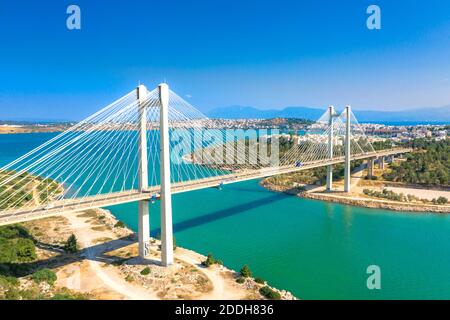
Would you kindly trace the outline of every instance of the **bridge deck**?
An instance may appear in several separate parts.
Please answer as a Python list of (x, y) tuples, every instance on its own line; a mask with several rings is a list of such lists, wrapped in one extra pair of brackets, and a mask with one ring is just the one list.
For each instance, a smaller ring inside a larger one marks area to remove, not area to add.
[[(110, 206), (142, 200), (150, 200), (153, 195), (159, 196), (160, 186), (154, 186), (143, 192), (133, 190), (76, 199), (61, 200), (54, 203), (52, 207), (46, 207), (26, 208), (8, 212), (0, 212), (0, 225), (15, 223), (48, 217), (70, 212), (77, 212), (95, 208)], [(259, 169), (251, 169), (224, 175), (190, 181), (185, 181), (177, 183), (173, 183), (171, 188), (173, 194), (208, 188), (217, 187), (222, 184), (228, 184), (240, 182), (248, 180), (264, 178), (276, 175), (295, 172), (344, 162), (344, 157), (340, 157), (327, 160), (322, 160), (306, 163), (299, 167), (291, 165)], [(399, 148), (356, 155), (352, 156), (352, 160), (358, 160), (383, 156), (387, 156), (411, 152), (410, 148)]]

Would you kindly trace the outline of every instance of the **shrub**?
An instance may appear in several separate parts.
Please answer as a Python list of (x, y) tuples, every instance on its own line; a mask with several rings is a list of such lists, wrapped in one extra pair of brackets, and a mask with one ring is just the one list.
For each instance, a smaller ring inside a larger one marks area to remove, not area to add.
[(4, 276), (0, 275), (0, 289), (3, 285), (7, 285), (9, 284), (13, 285), (17, 285), (19, 284), (19, 280), (15, 277), (11, 276)]
[(7, 300), (20, 300), (21, 296), (19, 290), (17, 288), (13, 287), (11, 288), (9, 288), (4, 294), (4, 298)]
[(55, 293), (51, 299), (52, 300), (89, 300), (90, 295), (86, 294), (73, 292), (66, 288), (61, 288)]
[(148, 267), (146, 267), (142, 270), (141, 270), (140, 274), (145, 276), (150, 274), (151, 273), (151, 269)]
[(68, 253), (76, 253), (78, 250), (77, 238), (76, 237), (73, 233), (68, 239), (65, 244), (64, 246), (64, 250)]
[(127, 275), (125, 278), (126, 281), (129, 282), (133, 282), (134, 280), (134, 279), (131, 275)]
[(17, 257), (19, 261), (31, 261), (36, 259), (35, 246), (34, 242), (30, 239), (19, 238), (16, 243), (16, 251)]
[(443, 205), (448, 203), (448, 199), (446, 197), (440, 196), (436, 201), (437, 204), (439, 204)]
[(256, 283), (261, 284), (265, 284), (265, 280), (260, 277), (256, 277), (254, 280)]
[(70, 294), (66, 293), (57, 293), (50, 299), (53, 300), (79, 300), (74, 296)]
[(207, 256), (206, 260), (201, 263), (202, 265), (206, 267), (210, 267), (212, 265), (216, 263), (216, 261), (212, 254), (210, 252)]
[(37, 283), (46, 282), (51, 285), (55, 284), (54, 283), (57, 279), (56, 273), (49, 269), (45, 268), (35, 272), (32, 276), (32, 279)]
[(247, 266), (249, 265), (244, 265), (240, 271), (240, 275), (245, 278), (253, 276), (252, 275), (252, 273), (249, 267)]
[[(26, 229), (17, 225), (13, 225), (9, 226), (0, 227), (0, 263), (5, 263), (28, 262), (33, 261), (37, 258), (35, 250), (35, 245), (32, 237), (28, 233)], [(8, 267), (10, 269), (15, 267), (19, 264), (15, 264)]]
[(236, 279), (236, 282), (240, 284), (244, 283), (245, 282), (245, 278), (241, 277), (240, 277)]
[(269, 287), (267, 286), (263, 286), (265, 287), (260, 288), (259, 293), (268, 299), (276, 300), (280, 300), (281, 298), (281, 294), (275, 291)]
[(114, 227), (119, 228), (124, 228), (125, 226), (125, 225), (122, 221), (118, 221), (114, 226)]

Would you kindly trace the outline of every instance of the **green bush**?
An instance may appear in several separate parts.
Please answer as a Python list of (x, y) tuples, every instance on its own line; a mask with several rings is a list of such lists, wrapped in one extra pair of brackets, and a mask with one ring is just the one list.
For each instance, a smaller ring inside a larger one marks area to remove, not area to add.
[(364, 189), (363, 192), (365, 194), (372, 197), (381, 198), (390, 200), (395, 201), (406, 201), (409, 199), (402, 193), (398, 194), (390, 190), (384, 189), (381, 192), (369, 189)]
[(269, 287), (267, 286), (263, 286), (265, 287), (260, 288), (259, 293), (268, 299), (275, 300), (279, 300), (281, 299), (281, 295), (280, 294)]
[(119, 221), (113, 226), (117, 228), (123, 228), (127, 226), (121, 221)]
[(27, 261), (32, 261), (36, 259), (35, 245), (33, 241), (30, 239), (25, 239), (21, 238), (17, 240), (16, 245), (17, 254), (18, 260), (22, 262)]
[(87, 294), (72, 292), (69, 289), (65, 288), (60, 288), (53, 296), (50, 300), (89, 300), (89, 295)]
[(448, 199), (446, 197), (440, 196), (436, 201), (436, 203), (440, 205), (444, 205), (448, 203)]
[(149, 267), (145, 267), (145, 268), (141, 270), (140, 274), (145, 276), (150, 274), (151, 273), (151, 269)]
[[(6, 226), (0, 227), (0, 263), (7, 263), (28, 262), (33, 261), (37, 258), (35, 249), (35, 245), (33, 239), (29, 234), (27, 230), (21, 226), (17, 225), (13, 225), (11, 226)], [(13, 268), (12, 264), (9, 269)]]
[(210, 252), (207, 256), (206, 260), (201, 263), (202, 265), (206, 267), (210, 267), (212, 265), (216, 263), (216, 261), (212, 254)]
[(13, 285), (15, 286), (19, 284), (19, 282), (17, 278), (12, 276), (4, 276), (0, 275), (0, 289), (2, 286)]
[(68, 253), (76, 253), (78, 250), (77, 238), (76, 237), (73, 233), (68, 239), (65, 244), (64, 246), (64, 250)]
[(245, 282), (245, 278), (241, 277), (240, 277), (236, 279), (236, 282), (240, 284), (244, 283)]
[(19, 291), (16, 287), (12, 287), (5, 292), (4, 297), (7, 300), (20, 300), (21, 296)]
[(78, 300), (75, 296), (65, 293), (57, 293), (50, 299), (53, 300)]
[(134, 281), (134, 277), (130, 275), (127, 275), (125, 278), (126, 281), (129, 282), (133, 282)]
[(35, 272), (32, 276), (32, 279), (37, 283), (46, 282), (51, 285), (55, 284), (54, 283), (57, 279), (56, 273), (49, 269), (45, 268)]
[(240, 275), (245, 278), (251, 277), (252, 275), (252, 273), (249, 267), (247, 266), (249, 265), (244, 265), (240, 271)]
[(253, 280), (257, 283), (260, 284), (265, 284), (265, 280), (259, 277), (257, 277)]

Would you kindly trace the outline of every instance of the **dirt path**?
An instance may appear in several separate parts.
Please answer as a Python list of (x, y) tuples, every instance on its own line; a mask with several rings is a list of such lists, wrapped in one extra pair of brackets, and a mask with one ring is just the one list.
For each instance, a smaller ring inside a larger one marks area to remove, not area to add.
[[(236, 285), (234, 279), (231, 278), (231, 271), (221, 266), (215, 265), (209, 268), (201, 268), (201, 271), (210, 279), (213, 284), (213, 290), (199, 297), (202, 300), (218, 300), (222, 299), (229, 300), (237, 300), (246, 298), (247, 292), (245, 292)], [(177, 258), (198, 267), (204, 259), (204, 257), (193, 251), (182, 249), (177, 254)], [(230, 273), (227, 277), (226, 273)]]
[[(159, 255), (156, 250), (151, 257), (152, 262), (144, 262), (137, 257), (137, 244), (126, 237), (132, 232), (125, 228), (111, 228), (111, 223), (105, 224), (103, 219), (115, 219), (108, 211), (96, 211), (96, 213), (73, 213), (65, 215), (68, 222), (68, 231), (73, 233), (77, 238), (84, 259), (64, 266), (58, 270), (58, 284), (75, 291), (93, 294), (94, 298), (101, 299), (130, 299), (134, 300), (177, 299), (183, 298), (194, 299), (211, 300), (228, 299), (232, 300), (245, 299), (262, 299), (258, 291), (261, 285), (256, 284), (251, 278), (244, 284), (237, 284), (234, 272), (221, 265), (215, 265), (205, 268), (200, 264), (206, 257), (189, 249), (177, 248), (174, 253), (175, 264), (167, 269), (163, 268), (158, 263)], [(147, 266), (151, 269), (151, 278), (143, 276), (140, 273)], [(293, 299), (292, 294), (283, 291), (282, 296), (287, 299)], [(125, 264), (114, 264), (122, 257), (127, 257)], [(159, 242), (151, 246), (157, 248)]]
[[(94, 246), (94, 240), (103, 237), (112, 237), (111, 232), (105, 231), (93, 231), (90, 223), (86, 223), (86, 218), (77, 216), (77, 214), (70, 214), (66, 216), (77, 238), (81, 248), (86, 248), (86, 256), (89, 267), (92, 274), (95, 274), (95, 277), (91, 277), (90, 281), (92, 281), (91, 285), (94, 287), (97, 285), (107, 287), (123, 299), (143, 300), (154, 299), (159, 299), (156, 295), (135, 285), (128, 283), (121, 277), (117, 271), (111, 268), (104, 268), (101, 262), (97, 260), (97, 257), (101, 256), (105, 251), (102, 246)], [(73, 286), (73, 279), (69, 278), (68, 287), (71, 289), (77, 289), (70, 287), (71, 283)]]

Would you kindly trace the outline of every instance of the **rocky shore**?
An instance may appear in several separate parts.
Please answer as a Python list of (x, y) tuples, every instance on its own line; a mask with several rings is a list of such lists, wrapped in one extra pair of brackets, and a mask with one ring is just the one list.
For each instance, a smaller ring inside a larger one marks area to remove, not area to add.
[[(75, 298), (78, 294), (83, 298), (105, 300), (113, 299), (150, 300), (166, 299), (227, 300), (257, 300), (266, 298), (259, 292), (261, 288), (267, 286), (273, 291), (278, 293), (283, 301), (296, 299), (290, 292), (273, 288), (264, 283), (258, 283), (251, 277), (242, 279), (239, 273), (220, 264), (214, 264), (207, 267), (201, 264), (208, 258), (201, 254), (178, 246), (174, 250), (174, 264), (166, 268), (160, 265), (161, 244), (158, 239), (151, 238), (150, 253), (148, 259), (142, 260), (138, 254), (137, 236), (134, 232), (116, 218), (110, 211), (102, 209), (92, 209), (83, 212), (71, 213), (23, 223), (38, 243), (45, 244), (39, 246), (37, 264), (42, 268), (52, 269), (57, 274), (57, 280), (52, 287), (53, 291), (69, 290)], [(66, 240), (72, 234), (76, 236), (79, 250), (76, 254), (66, 254), (62, 248)]]
[(359, 197), (352, 195), (347, 195), (343, 193), (335, 194), (337, 193), (313, 192), (302, 191), (295, 189), (291, 189), (271, 183), (265, 179), (261, 181), (260, 185), (269, 190), (277, 192), (282, 192), (287, 194), (309, 199), (325, 201), (369, 208), (383, 209), (406, 212), (439, 213), (446, 214), (450, 213), (450, 205), (432, 205), (413, 203), (409, 203), (364, 197)]
[[(214, 278), (210, 272), (206, 272), (207, 269), (215, 269), (223, 278), (231, 280), (235, 290), (244, 290), (243, 297), (247, 299), (265, 299), (259, 293), (259, 289), (264, 286), (268, 286), (274, 291), (280, 294), (282, 300), (298, 300), (291, 292), (285, 290), (281, 290), (268, 285), (255, 282), (255, 278), (246, 278), (244, 282), (240, 284), (236, 283), (235, 279), (239, 278), (239, 273), (222, 265), (215, 265), (208, 268), (202, 268), (197, 272), (190, 276), (190, 278), (199, 276), (203, 271), (206, 275), (206, 279), (200, 280), (206, 284), (209, 278), (211, 282), (210, 286), (214, 287), (215, 283)], [(198, 265), (197, 261), (205, 261), (207, 257), (194, 251), (180, 247), (177, 247), (175, 251), (176, 265), (180, 265), (183, 268), (191, 268)], [(145, 288), (151, 288), (150, 281), (143, 276), (140, 271), (138, 262), (140, 258), (136, 257), (128, 264), (124, 264), (119, 267), (126, 277), (131, 275), (135, 279), (140, 279)], [(202, 299), (202, 294), (207, 295), (211, 289), (206, 285), (203, 289), (197, 288), (197, 295), (184, 296), (176, 291), (170, 292), (166, 290), (161, 290), (166, 294), (157, 296), (166, 299), (177, 299), (187, 297), (191, 299), (196, 298)], [(98, 211), (104, 218), (105, 223), (114, 230), (119, 222), (111, 212), (100, 208)], [(152, 275), (157, 278), (162, 278), (167, 276), (167, 268), (156, 265), (152, 265)], [(159, 256), (160, 241), (152, 238), (151, 253), (151, 259), (157, 260)], [(123, 236), (133, 234), (133, 231), (129, 229), (126, 226), (118, 229), (118, 236)], [(137, 254), (137, 250), (132, 250), (133, 256)]]

